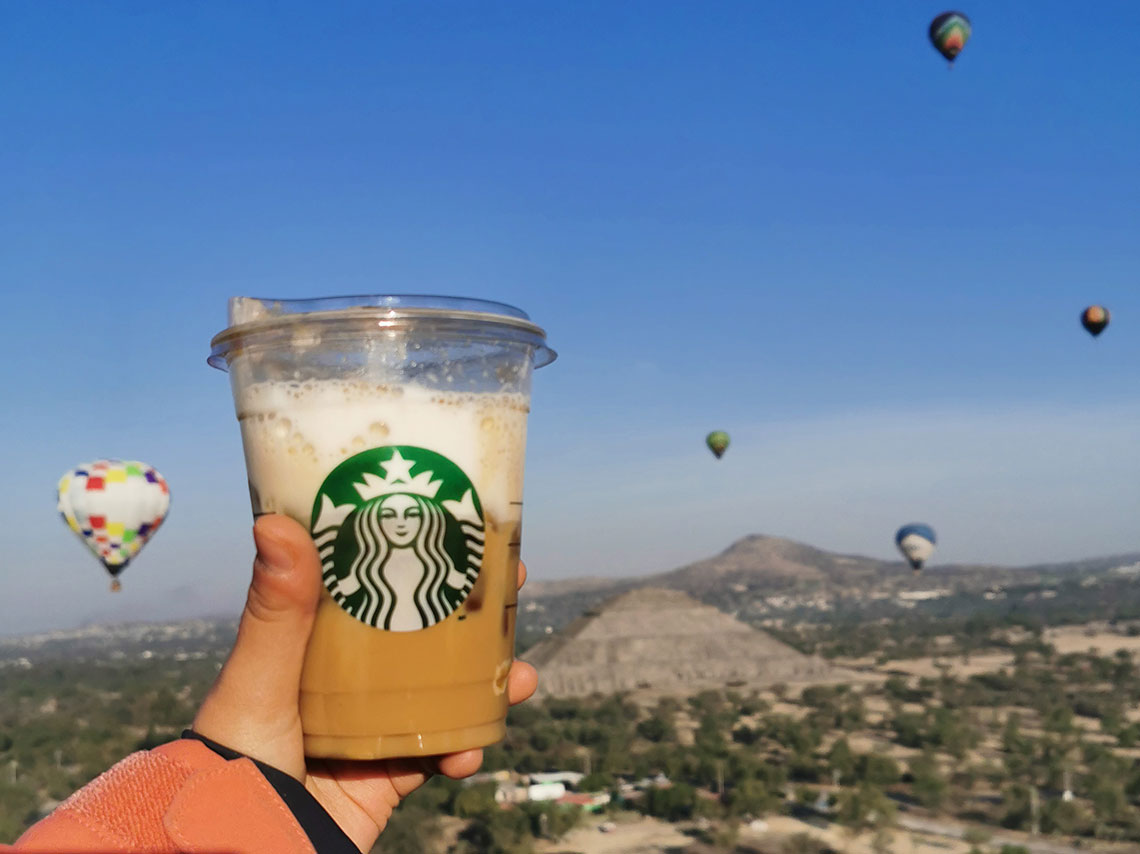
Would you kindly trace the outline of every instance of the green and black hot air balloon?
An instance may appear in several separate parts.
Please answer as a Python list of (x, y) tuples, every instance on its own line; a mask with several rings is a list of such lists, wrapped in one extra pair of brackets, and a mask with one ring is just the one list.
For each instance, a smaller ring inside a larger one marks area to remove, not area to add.
[(730, 444), (730, 439), (728, 434), (723, 431), (714, 431), (709, 433), (705, 440), (708, 447), (717, 458), (720, 459)]
[(962, 12), (950, 11), (938, 15), (931, 23), (929, 29), (929, 39), (937, 51), (952, 64), (966, 44), (970, 37), (972, 28), (969, 20)]

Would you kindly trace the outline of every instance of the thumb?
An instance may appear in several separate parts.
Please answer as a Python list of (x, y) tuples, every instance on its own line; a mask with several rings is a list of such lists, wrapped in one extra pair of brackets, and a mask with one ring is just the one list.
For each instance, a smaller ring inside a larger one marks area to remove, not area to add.
[(300, 752), (300, 729), (298, 703), (301, 669), (319, 598), (320, 564), (317, 551), (306, 529), (289, 517), (274, 515), (258, 518), (252, 531), (257, 548), (252, 580), (233, 649), (196, 718), (193, 729), (206, 737), (292, 773)]

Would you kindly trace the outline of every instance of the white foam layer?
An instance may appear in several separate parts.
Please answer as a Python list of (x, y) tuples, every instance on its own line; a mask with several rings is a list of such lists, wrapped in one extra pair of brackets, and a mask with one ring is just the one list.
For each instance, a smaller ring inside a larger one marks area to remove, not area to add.
[(388, 445), (412, 445), (435, 451), (457, 464), (470, 477), (486, 512), (502, 523), (520, 518), (528, 402), (524, 395), (441, 392), (410, 385), (391, 387), (359, 382), (326, 380), (305, 382), (261, 382), (239, 391), (237, 403), (249, 477), (260, 504), (258, 511), (285, 513), (308, 524), (317, 492), (327, 475), (342, 461), (369, 448)]

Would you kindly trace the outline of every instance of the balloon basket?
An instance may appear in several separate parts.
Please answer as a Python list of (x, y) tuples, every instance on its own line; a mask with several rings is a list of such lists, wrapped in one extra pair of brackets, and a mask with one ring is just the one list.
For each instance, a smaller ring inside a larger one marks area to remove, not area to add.
[(121, 591), (122, 587), (121, 582), (117, 579), (113, 579), (111, 583), (110, 588), (111, 592), (116, 593)]

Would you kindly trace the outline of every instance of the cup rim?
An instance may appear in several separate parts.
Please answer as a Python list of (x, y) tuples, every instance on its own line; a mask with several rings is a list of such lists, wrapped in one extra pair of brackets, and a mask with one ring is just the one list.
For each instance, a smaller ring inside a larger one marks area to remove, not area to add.
[(485, 334), (498, 326), (508, 336), (519, 338), (534, 347), (534, 368), (542, 367), (554, 361), (558, 354), (545, 345), (546, 331), (534, 323), (524, 311), (505, 303), (475, 298), (416, 294), (391, 294), (387, 295), (355, 295), (294, 299), (232, 297), (229, 302), (230, 325), (212, 338), (208, 364), (224, 371), (228, 369), (227, 355), (237, 341), (245, 337), (281, 331), (299, 322), (310, 324), (327, 324), (351, 321), (374, 321), (378, 329), (395, 329), (412, 322), (428, 322), (470, 324), (481, 326)]

